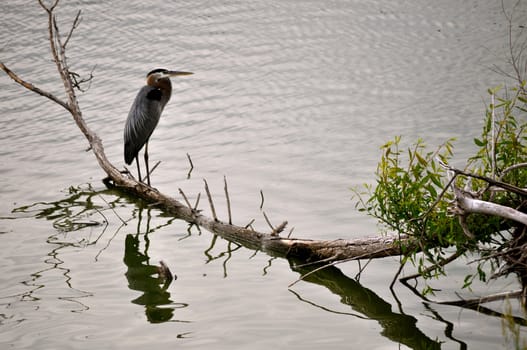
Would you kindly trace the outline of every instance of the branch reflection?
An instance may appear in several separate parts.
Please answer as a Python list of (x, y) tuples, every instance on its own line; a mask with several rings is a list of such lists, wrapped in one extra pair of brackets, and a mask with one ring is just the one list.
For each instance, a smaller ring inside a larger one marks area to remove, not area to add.
[[(62, 257), (63, 253), (67, 253), (72, 249), (85, 248), (92, 245), (96, 245), (108, 227), (108, 222), (104, 212), (110, 210), (119, 204), (120, 198), (116, 197), (110, 203), (105, 201), (104, 207), (97, 203), (104, 191), (96, 191), (88, 184), (82, 186), (69, 188), (67, 197), (58, 201), (46, 202), (39, 202), (14, 208), (11, 212), (18, 218), (32, 217), (51, 221), (54, 229), (53, 233), (46, 238), (46, 242), (51, 248), (44, 260), (46, 267), (30, 274), (29, 278), (20, 282), (29, 289), (18, 294), (9, 296), (9, 299), (25, 302), (38, 301), (42, 298), (39, 294), (48, 288), (61, 291), (52, 293), (57, 299), (74, 303), (75, 307), (70, 307), (70, 312), (82, 312), (90, 309), (90, 305), (83, 300), (93, 296), (92, 292), (82, 290), (76, 287), (71, 272), (71, 264)], [(91, 232), (102, 231), (95, 239), (91, 239)], [(66, 288), (58, 288), (63, 282)]]
[[(364, 317), (377, 321), (382, 328), (381, 334), (391, 340), (398, 343), (403, 344), (413, 349), (441, 349), (441, 342), (432, 339), (427, 336), (420, 330), (416, 327), (417, 319), (412, 316), (393, 312), (391, 305), (369, 289), (362, 286), (356, 281), (343, 274), (338, 268), (332, 266), (317, 271), (304, 278), (305, 281), (326, 287), (334, 294), (340, 296), (341, 303), (347, 305), (360, 314), (350, 313), (349, 314), (360, 318)], [(319, 266), (301, 267), (296, 267), (294, 262), (290, 261), (291, 269), (303, 275), (313, 270)], [(306, 302), (295, 292), (293, 292), (301, 301)], [(312, 301), (308, 303), (313, 305)], [(322, 306), (316, 306), (324, 309)]]
[[(216, 246), (218, 236), (213, 234), (210, 245), (204, 252), (204, 254), (207, 258), (207, 264), (212, 262), (216, 260), (222, 259), (224, 258), (222, 265), (224, 278), (228, 277), (227, 268), (227, 264), (231, 258), (233, 253), (238, 250), (242, 248), (242, 246), (236, 243), (231, 242), (226, 240), (227, 244), (227, 248), (215, 256), (212, 253), (212, 252)], [(232, 247), (234, 244), (234, 248)]]

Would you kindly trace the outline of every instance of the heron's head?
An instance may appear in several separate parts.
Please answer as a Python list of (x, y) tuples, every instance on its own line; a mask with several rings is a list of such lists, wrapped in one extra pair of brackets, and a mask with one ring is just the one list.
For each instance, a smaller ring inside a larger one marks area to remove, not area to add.
[(147, 84), (153, 86), (154, 86), (164, 79), (168, 79), (171, 77), (179, 76), (184, 75), (190, 75), (194, 73), (182, 71), (173, 71), (165, 69), (159, 68), (151, 71), (147, 74)]

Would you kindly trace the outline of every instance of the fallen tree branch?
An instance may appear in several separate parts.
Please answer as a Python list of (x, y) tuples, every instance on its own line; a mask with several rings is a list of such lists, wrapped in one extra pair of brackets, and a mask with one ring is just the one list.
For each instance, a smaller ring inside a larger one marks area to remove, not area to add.
[[(106, 173), (107, 177), (103, 180), (106, 185), (119, 189), (144, 200), (177, 217), (190, 223), (202, 227), (223, 238), (252, 249), (263, 251), (273, 256), (299, 259), (310, 262), (323, 261), (331, 261), (351, 259), (369, 259), (402, 254), (401, 246), (408, 243), (406, 236), (401, 240), (397, 237), (379, 237), (348, 240), (311, 240), (279, 237), (279, 233), (285, 228), (285, 222), (269, 233), (258, 232), (254, 230), (220, 221), (217, 217), (208, 186), (204, 179), (205, 186), (212, 212), (213, 218), (205, 217), (196, 207), (192, 208), (186, 199), (186, 205), (171, 197), (131, 177), (128, 172), (119, 170), (110, 162), (106, 156), (102, 142), (96, 133), (88, 127), (82, 115), (75, 92), (75, 84), (72, 80), (73, 76), (67, 65), (66, 46), (79, 22), (79, 11), (65, 40), (61, 38), (53, 11), (58, 4), (59, 0), (55, 0), (52, 5), (48, 7), (39, 0), (39, 4), (48, 13), (48, 25), (49, 39), (52, 56), (64, 86), (65, 92), (68, 99), (67, 103), (25, 81), (0, 61), (0, 68), (17, 83), (29, 90), (46, 97), (65, 108), (72, 116), (75, 122), (89, 143), (91, 149), (96, 158), (101, 169)], [(263, 192), (260, 191), (262, 201), (260, 208), (263, 208)], [(190, 165), (192, 171), (192, 163), (189, 156)]]

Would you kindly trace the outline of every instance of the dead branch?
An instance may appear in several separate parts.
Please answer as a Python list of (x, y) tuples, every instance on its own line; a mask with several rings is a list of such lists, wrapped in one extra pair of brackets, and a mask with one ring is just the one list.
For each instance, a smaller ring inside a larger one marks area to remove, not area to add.
[(226, 198), (228, 214), (228, 220), (229, 224), (232, 224), (232, 219), (231, 206), (227, 183), (226, 176), (224, 176), (224, 190)]
[(465, 249), (458, 249), (457, 251), (445, 259), (442, 260), (436, 264), (433, 265), (426, 268), (420, 273), (418, 273), (406, 276), (399, 279), (401, 282), (405, 282), (411, 279), (415, 279), (420, 277), (425, 274), (427, 274), (443, 267), (455, 260), (461, 256), (465, 253)]
[[(502, 188), (513, 193), (515, 193), (522, 196), (527, 197), (527, 190), (515, 186), (501, 181), (495, 180), (489, 177), (466, 172), (446, 165), (446, 169), (452, 171), (457, 175), (461, 175), (469, 177), (478, 179), (486, 182), (491, 185)], [(526, 165), (519, 164), (512, 169), (519, 168)]]
[(527, 214), (521, 212), (512, 208), (494, 203), (472, 198), (464, 194), (464, 192), (456, 188), (456, 201), (457, 209), (461, 211), (458, 213), (462, 215), (470, 213), (476, 213), (496, 216), (511, 220), (527, 225)]
[[(348, 240), (313, 240), (289, 238), (281, 238), (275, 235), (285, 229), (285, 224), (280, 225), (274, 230), (276, 234), (259, 232), (247, 227), (242, 227), (222, 222), (217, 217), (211, 195), (205, 180), (205, 187), (212, 212), (213, 218), (205, 216), (198, 210), (199, 196), (194, 209), (183, 193), (185, 204), (133, 178), (126, 172), (122, 172), (110, 162), (106, 156), (102, 142), (96, 133), (88, 127), (82, 115), (75, 92), (74, 74), (69, 69), (66, 56), (66, 46), (70, 40), (74, 31), (80, 22), (80, 12), (78, 13), (65, 40), (61, 38), (55, 18), (54, 11), (60, 0), (55, 0), (51, 6), (46, 6), (39, 0), (40, 5), (48, 15), (48, 30), (51, 53), (62, 81), (68, 103), (24, 80), (0, 61), (0, 68), (18, 84), (29, 90), (46, 97), (65, 108), (72, 116), (75, 122), (89, 143), (91, 150), (96, 158), (101, 169), (106, 173), (107, 177), (104, 181), (106, 185), (119, 189), (153, 204), (166, 212), (190, 223), (206, 229), (213, 233), (233, 242), (255, 250), (263, 251), (273, 256), (298, 259), (312, 262), (317, 261), (340, 260), (358, 257), (366, 259), (401, 254), (401, 244), (405, 244), (406, 236), (401, 240), (394, 237), (379, 237)], [(262, 208), (264, 199), (262, 190), (260, 191)], [(192, 171), (193, 165), (189, 155), (187, 154)]]
[(187, 197), (181, 188), (179, 188), (179, 192), (182, 196), (185, 202), (189, 208), (193, 208), (192, 207)]
[(209, 201), (209, 203), (213, 217), (214, 221), (218, 221), (213, 201), (208, 185), (207, 181), (204, 179), (206, 193)]
[[(527, 198), (527, 190), (515, 186), (499, 180), (480, 175), (469, 173), (452, 167), (444, 163), (440, 163), (446, 170), (454, 174), (450, 180), (449, 185), (452, 189), (455, 195), (455, 201), (451, 211), (459, 217), (460, 223), (467, 236), (474, 238), (474, 235), (469, 231), (465, 220), (467, 215), (473, 213), (492, 215), (515, 221), (527, 226), (527, 214), (515, 209), (488, 201), (484, 201), (478, 198), (475, 198), (473, 194), (458, 188), (453, 180), (458, 175), (462, 175), (471, 178), (475, 178), (486, 182), (490, 185), (500, 188)], [(524, 163), (506, 169), (509, 171), (523, 167)]]
[(47, 98), (63, 107), (68, 111), (71, 112), (68, 104), (52, 94), (37, 87), (31, 83), (26, 81), (22, 79), (1, 62), (0, 63), (0, 68), (13, 80), (20, 85), (27, 89)]
[(279, 236), (280, 233), (284, 230), (288, 223), (287, 221), (283, 221), (281, 224), (274, 228), (272, 232), (271, 233), (272, 236)]

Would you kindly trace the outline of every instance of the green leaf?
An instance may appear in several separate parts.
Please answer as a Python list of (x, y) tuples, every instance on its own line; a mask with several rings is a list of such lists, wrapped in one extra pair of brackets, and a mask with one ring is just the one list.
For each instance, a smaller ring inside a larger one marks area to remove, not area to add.
[(486, 145), (486, 142), (480, 140), (476, 138), (474, 138), (474, 142), (478, 147), (482, 147)]

